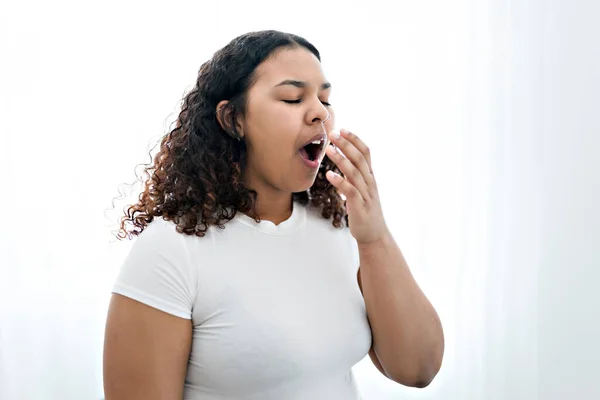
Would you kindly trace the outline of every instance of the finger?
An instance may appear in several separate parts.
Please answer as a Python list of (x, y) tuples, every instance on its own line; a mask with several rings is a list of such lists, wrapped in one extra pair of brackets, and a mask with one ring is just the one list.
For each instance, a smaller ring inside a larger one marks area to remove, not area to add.
[(338, 189), (350, 202), (359, 201), (363, 202), (364, 201), (358, 189), (353, 185), (346, 179), (340, 175), (330, 170), (326, 172), (326, 177), (330, 183)]
[(357, 135), (345, 129), (341, 129), (340, 132), (342, 137), (344, 138), (354, 145), (363, 155), (366, 161), (369, 168), (370, 173), (373, 173), (372, 169), (370, 149)]
[(370, 194), (367, 183), (365, 181), (363, 175), (352, 162), (341, 154), (332, 146), (327, 146), (326, 153), (329, 158), (335, 163), (344, 175), (347, 180), (358, 190), (365, 201), (370, 198)]
[[(374, 196), (376, 188), (374, 178), (367, 162), (364, 156), (353, 144), (343, 137), (336, 137), (332, 134), (332, 139), (335, 145), (340, 146), (342, 152), (352, 163), (359, 172), (366, 185), (368, 197), (364, 199), (368, 199)], [(357, 178), (350, 176), (353, 183)]]
[(334, 135), (332, 135), (332, 142), (341, 149), (341, 150), (346, 157), (352, 161), (352, 162), (358, 169), (363, 176), (366, 183), (369, 184), (371, 180), (372, 174), (371, 169), (366, 158), (362, 152), (351, 142), (343, 136), (337, 137)]

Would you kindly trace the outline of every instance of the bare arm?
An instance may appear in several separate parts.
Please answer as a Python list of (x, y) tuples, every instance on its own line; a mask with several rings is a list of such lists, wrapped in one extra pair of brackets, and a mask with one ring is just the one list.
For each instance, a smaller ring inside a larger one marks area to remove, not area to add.
[(333, 132), (328, 136), (334, 145), (326, 148), (327, 155), (339, 168), (343, 175), (327, 170), (326, 178), (346, 197), (346, 206), (350, 231), (357, 243), (360, 262), (359, 279), (373, 338), (372, 348), (369, 353), (376, 367), (392, 380), (408, 386), (423, 387), (429, 384), (440, 369), (444, 350), (444, 337), (440, 320), (434, 308), (416, 283), (400, 250), (388, 229), (383, 213), (371, 162), (370, 148), (352, 132), (343, 129), (337, 134)]
[(444, 340), (442, 326), (435, 310), (416, 283), (397, 245), (390, 234), (381, 241), (359, 246), (361, 265), (359, 272), (359, 280), (365, 300), (367, 311), (373, 334), (373, 346), (370, 353), (371, 358), (378, 358), (379, 364), (378, 369), (386, 371), (385, 375), (397, 382), (408, 386), (423, 387), (428, 385), (440, 369), (444, 350)]
[(121, 295), (113, 294), (110, 305), (106, 324), (103, 367), (105, 400), (178, 400), (182, 399), (187, 364), (191, 347), (192, 331), (191, 320), (183, 319), (166, 313)]
[[(380, 372), (382, 374), (389, 379), (388, 375), (383, 368), (375, 352), (373, 344), (372, 344), (368, 354), (374, 365)], [(362, 288), (362, 283), (360, 273), (360, 267), (357, 274), (357, 279), (359, 288), (364, 298), (364, 294)]]

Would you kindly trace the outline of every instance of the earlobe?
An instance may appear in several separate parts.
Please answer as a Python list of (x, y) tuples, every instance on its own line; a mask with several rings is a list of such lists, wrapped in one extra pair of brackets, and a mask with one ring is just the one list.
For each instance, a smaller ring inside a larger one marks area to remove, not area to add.
[(238, 133), (238, 140), (240, 140), (244, 139), (245, 134), (242, 122), (240, 121), (241, 117), (242, 116), (238, 116), (236, 119), (236, 129)]

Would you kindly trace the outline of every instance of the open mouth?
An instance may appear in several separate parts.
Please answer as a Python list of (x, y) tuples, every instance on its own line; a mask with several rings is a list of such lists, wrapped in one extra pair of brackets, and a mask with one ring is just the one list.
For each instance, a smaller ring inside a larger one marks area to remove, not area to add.
[(321, 155), (323, 151), (324, 144), (324, 140), (323, 138), (317, 139), (309, 143), (300, 149), (300, 155), (307, 160), (312, 161), (318, 160)]

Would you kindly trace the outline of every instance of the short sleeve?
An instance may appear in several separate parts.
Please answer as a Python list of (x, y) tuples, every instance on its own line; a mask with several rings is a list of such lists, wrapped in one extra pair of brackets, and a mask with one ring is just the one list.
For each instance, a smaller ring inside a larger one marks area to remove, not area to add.
[(177, 233), (175, 224), (157, 217), (136, 238), (118, 274), (116, 281), (113, 286), (112, 292), (131, 298), (152, 307), (181, 318), (191, 319), (195, 297), (196, 275), (190, 265), (189, 254), (186, 247), (188, 243), (184, 234)]

